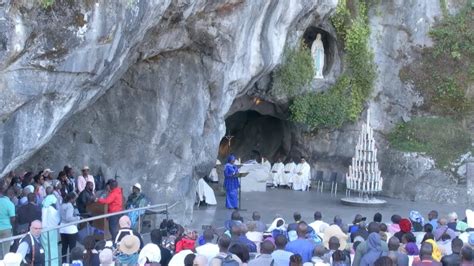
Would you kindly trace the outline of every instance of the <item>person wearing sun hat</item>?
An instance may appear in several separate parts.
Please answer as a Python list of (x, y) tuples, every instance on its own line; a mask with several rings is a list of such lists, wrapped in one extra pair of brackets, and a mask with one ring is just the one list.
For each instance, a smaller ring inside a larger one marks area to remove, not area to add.
[(52, 173), (55, 171), (53, 171), (49, 168), (47, 168), (43, 170), (41, 174), (43, 176), (44, 180), (44, 184), (43, 185), (45, 189), (53, 184), (51, 183), (54, 178), (53, 179)]
[(126, 265), (134, 265), (138, 264), (138, 260), (140, 247), (140, 241), (138, 237), (133, 235), (125, 235), (127, 236), (123, 237), (118, 248), (119, 254), (118, 252), (117, 258), (118, 262), (119, 262)]
[(161, 250), (156, 244), (150, 243), (146, 245), (145, 245), (139, 254), (138, 263), (140, 265), (144, 265), (150, 263), (160, 263), (161, 259)]
[(77, 189), (78, 193), (82, 192), (85, 189), (87, 181), (88, 182), (92, 182), (93, 184), (93, 191), (95, 191), (95, 180), (93, 176), (89, 174), (90, 170), (91, 169), (87, 166), (85, 166), (81, 169), (82, 175), (77, 177)]
[(323, 244), (325, 248), (329, 249), (329, 239), (332, 237), (336, 237), (339, 241), (339, 250), (345, 250), (347, 243), (348, 236), (341, 230), (339, 226), (335, 225), (332, 225), (325, 229), (324, 233)]

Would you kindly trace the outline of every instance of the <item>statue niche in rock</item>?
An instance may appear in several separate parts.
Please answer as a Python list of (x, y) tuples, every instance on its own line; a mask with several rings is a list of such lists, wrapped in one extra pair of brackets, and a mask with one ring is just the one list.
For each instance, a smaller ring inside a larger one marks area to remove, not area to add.
[(325, 56), (323, 43), (321, 39), (321, 34), (317, 34), (316, 38), (313, 43), (311, 47), (311, 52), (314, 63), (315, 79), (324, 79), (323, 73)]

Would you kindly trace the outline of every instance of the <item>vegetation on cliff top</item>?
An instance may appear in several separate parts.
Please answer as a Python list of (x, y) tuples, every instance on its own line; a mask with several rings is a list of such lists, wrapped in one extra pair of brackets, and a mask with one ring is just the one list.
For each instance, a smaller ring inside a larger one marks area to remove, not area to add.
[[(439, 116), (435, 118), (423, 117), (415, 118), (411, 122), (399, 124), (389, 137), (392, 147), (404, 151), (424, 152), (434, 158), (440, 167), (446, 168), (461, 155), (472, 150), (472, 136), (465, 126), (466, 122), (472, 121), (473, 103), (473, 94), (469, 92), (469, 88), (474, 82), (474, 9), (467, 0), (466, 7), (454, 15), (450, 15), (444, 5), (443, 12), (444, 18), (436, 24), (430, 32), (434, 45), (423, 49), (420, 59), (401, 69), (400, 78), (405, 81), (412, 82), (417, 90), (419, 90), (424, 99), (421, 112)], [(441, 0), (442, 8), (445, 1)]]
[(450, 163), (454, 161), (462, 155), (470, 151), (471, 141), (470, 132), (463, 128), (459, 122), (451, 118), (433, 117), (418, 117), (406, 123), (400, 123), (389, 136), (389, 139), (393, 148), (410, 152), (424, 152), (435, 160), (437, 165), (442, 168), (448, 167)]
[(424, 99), (423, 109), (429, 112), (437, 115), (455, 117), (453, 118), (460, 119), (472, 113), (473, 101), (473, 94), (469, 95), (468, 89), (470, 84), (474, 83), (474, 9), (467, 4), (467, 6), (454, 15), (445, 14), (443, 20), (436, 24), (430, 33), (434, 43), (433, 47), (423, 49), (421, 60), (415, 62), (401, 69), (400, 76), (402, 80), (413, 82), (415, 86), (421, 93)]

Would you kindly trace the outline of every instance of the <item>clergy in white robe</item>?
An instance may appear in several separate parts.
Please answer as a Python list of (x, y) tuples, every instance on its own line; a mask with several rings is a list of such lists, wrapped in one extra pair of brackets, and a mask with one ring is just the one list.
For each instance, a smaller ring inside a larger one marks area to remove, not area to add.
[(199, 178), (197, 189), (198, 196), (200, 201), (204, 201), (206, 203), (210, 205), (216, 205), (217, 203), (213, 189), (205, 182), (203, 178), (201, 178), (200, 180)]
[(209, 175), (209, 177), (210, 181), (214, 183), (218, 183), (218, 176), (216, 167), (213, 167)]
[(284, 170), (285, 166), (284, 165), (281, 161), (281, 159), (279, 159), (278, 162), (274, 163), (271, 173), (272, 180), (271, 181), (274, 186), (282, 185), (279, 183), (281, 183), (283, 179), (282, 175), (284, 174)]
[(218, 177), (217, 170), (217, 166), (221, 165), (220, 159), (219, 161), (217, 158), (216, 163), (216, 165), (212, 168), (210, 173), (209, 174), (209, 180), (213, 183), (218, 183), (219, 178)]
[(271, 178), (272, 180), (271, 169), (272, 167), (270, 162), (264, 157), (262, 157), (262, 162), (261, 164), (266, 173), (266, 182), (267, 184), (271, 184), (272, 183)]
[(291, 161), (286, 164), (284, 168), (284, 172), (283, 175), (281, 175), (280, 186), (289, 185), (291, 179), (294, 173), (294, 171), (296, 167), (296, 165), (292, 159)]
[(308, 189), (310, 182), (310, 167), (308, 163), (306, 162), (304, 158), (301, 158), (301, 159), (300, 163), (296, 166), (295, 173), (293, 176), (292, 180), (293, 186), (293, 190), (300, 190), (305, 191)]

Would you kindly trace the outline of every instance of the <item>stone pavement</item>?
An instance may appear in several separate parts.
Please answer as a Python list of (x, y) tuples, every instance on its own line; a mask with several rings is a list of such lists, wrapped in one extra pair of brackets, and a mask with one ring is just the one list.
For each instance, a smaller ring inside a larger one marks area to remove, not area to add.
[[(441, 216), (446, 216), (449, 212), (456, 211), (460, 219), (464, 219), (467, 206), (443, 204), (423, 201), (411, 201), (380, 197), (387, 200), (387, 205), (380, 208), (362, 208), (342, 205), (340, 202), (340, 197), (345, 197), (345, 193), (339, 193), (337, 197), (332, 196), (328, 193), (318, 193), (314, 191), (302, 192), (285, 189), (267, 189), (267, 192), (254, 192), (242, 193), (242, 208), (248, 210), (240, 212), (246, 222), (251, 218), (252, 211), (260, 211), (263, 222), (269, 224), (278, 213), (288, 222), (292, 222), (292, 216), (293, 212), (298, 211), (302, 214), (303, 220), (309, 223), (313, 221), (313, 213), (317, 210), (322, 212), (324, 221), (331, 223), (335, 215), (339, 215), (343, 220), (344, 223), (351, 223), (356, 214), (361, 214), (367, 217), (367, 221), (372, 221), (373, 215), (377, 212), (382, 213), (384, 222), (389, 223), (391, 215), (398, 214), (404, 217), (408, 217), (410, 210), (416, 210), (426, 217), (428, 212), (433, 209), (437, 210)], [(190, 225), (191, 228), (201, 231), (202, 225), (212, 225), (215, 227), (219, 227), (223, 226), (225, 220), (229, 219), (232, 211), (225, 208), (225, 197), (216, 193), (217, 206), (207, 206), (195, 207), (192, 221)]]

